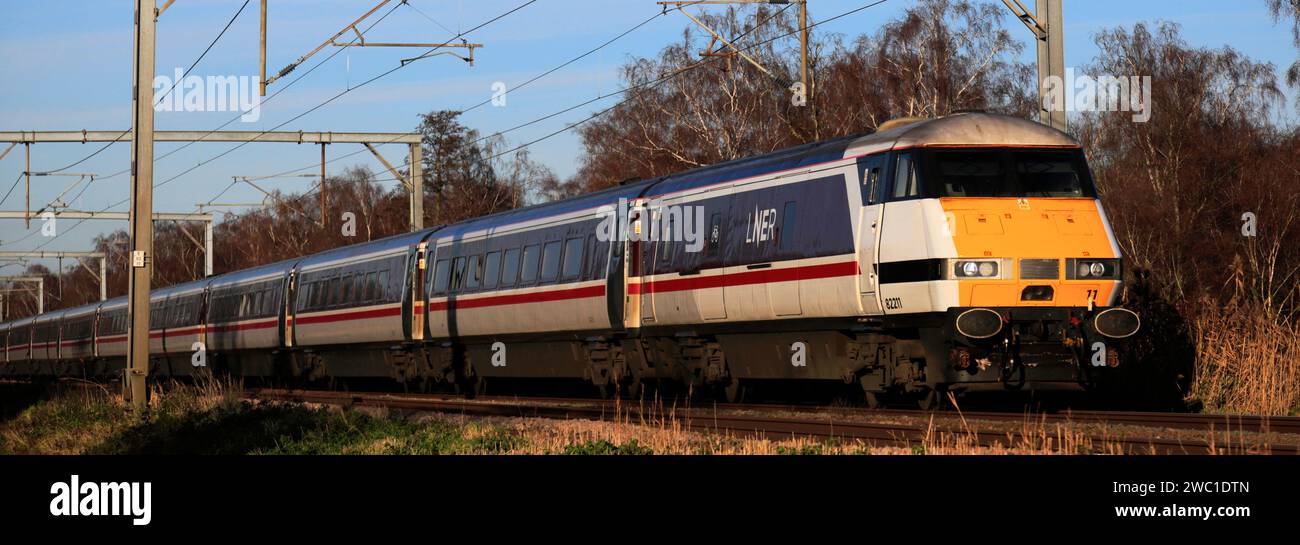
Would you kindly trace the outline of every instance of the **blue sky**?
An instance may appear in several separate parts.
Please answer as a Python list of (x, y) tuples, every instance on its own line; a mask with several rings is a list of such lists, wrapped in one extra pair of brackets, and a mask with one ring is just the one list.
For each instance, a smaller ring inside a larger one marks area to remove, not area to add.
[[(462, 109), (490, 97), (494, 81), (516, 84), (594, 47), (659, 11), (653, 0), (539, 0), (533, 5), (466, 37), (482, 44), (473, 67), (447, 55), (426, 59), (355, 91), (281, 129), (313, 131), (410, 131), (418, 113), (441, 109)], [(0, 0), (0, 71), (6, 84), (0, 96), (0, 130), (107, 130), (129, 128), (132, 78), (132, 0)], [(1065, 0), (1067, 66), (1082, 66), (1096, 54), (1092, 35), (1103, 29), (1143, 21), (1170, 20), (1182, 25), (1184, 38), (1194, 46), (1232, 46), (1253, 58), (1285, 68), (1297, 57), (1287, 26), (1273, 24), (1262, 0), (1212, 1)], [(619, 89), (618, 67), (633, 56), (651, 56), (676, 39), (690, 22), (679, 14), (668, 14), (583, 60), (508, 96), (507, 107), (481, 107), (467, 114), (461, 121), (485, 133), (504, 129)], [(319, 148), (289, 144), (253, 144), (204, 166), (155, 192), (155, 210), (190, 212), (225, 188), (234, 176), (256, 176), (307, 166), (319, 160)], [(266, 131), (347, 88), (393, 67), (413, 50), (353, 48), (342, 53), (263, 107), (258, 123), (234, 123), (226, 129)], [(369, 9), (376, 0), (271, 0), (268, 68), (272, 74)], [(475, 25), (509, 9), (524, 0), (410, 0), (366, 35), (372, 41), (442, 41)], [(158, 22), (158, 74), (187, 67), (203, 50), (244, 0), (178, 0)], [(253, 0), (223, 39), (195, 70), (195, 75), (256, 75), (258, 0)], [(22, 220), (0, 220), (0, 249), (87, 250), (95, 235), (125, 226), (123, 222), (91, 221), (69, 231), (75, 220), (60, 220), (58, 228), (65, 233), (52, 241), (24, 229)], [(853, 35), (872, 32), (912, 3), (906, 0), (892, 1), (819, 27), (815, 31)], [(532, 156), (565, 177), (573, 173), (581, 150), (577, 138), (570, 131), (531, 147)], [(32, 171), (59, 168), (98, 149), (98, 144), (47, 144), (32, 146)], [(156, 180), (165, 180), (230, 148), (233, 144), (196, 144), (156, 164)], [(582, 119), (618, 100), (611, 98), (506, 135), (511, 143), (528, 142)], [(160, 112), (156, 118), (159, 130), (210, 130), (230, 119), (229, 113)], [(129, 179), (122, 176), (95, 182), (74, 205), (76, 209), (99, 210), (127, 196)], [(120, 143), (72, 170), (106, 175), (129, 165), (130, 144)], [(66, 178), (34, 178), (32, 202), (36, 208), (56, 197), (73, 180)], [(822, 20), (865, 4), (867, 0), (811, 0), (812, 20)], [(24, 169), (21, 146), (0, 161), (0, 196)], [(242, 185), (222, 196), (219, 202), (256, 202), (261, 195)], [(331, 173), (359, 163), (383, 171), (367, 152), (328, 166)], [(1025, 62), (1034, 62), (1028, 31), (1009, 15), (1003, 23), (1026, 41)], [(311, 179), (268, 180), (266, 185), (290, 191), (307, 190)], [(22, 185), (0, 208), (22, 209)], [(330, 156), (356, 151), (357, 146), (336, 145), (329, 148)], [(382, 150), (395, 162), (404, 156), (399, 146)], [(181, 145), (162, 142), (158, 156)], [(270, 93), (298, 75), (302, 70), (272, 86)], [(19, 267), (6, 267), (0, 274), (15, 274)], [(330, 47), (305, 66), (333, 52)]]

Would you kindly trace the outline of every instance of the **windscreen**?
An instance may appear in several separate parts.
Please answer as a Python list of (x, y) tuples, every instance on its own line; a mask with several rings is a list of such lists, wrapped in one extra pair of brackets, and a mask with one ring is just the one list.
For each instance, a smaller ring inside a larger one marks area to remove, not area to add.
[(1045, 197), (1049, 198), (1094, 197), (1095, 193), (1090, 175), (1081, 151), (1004, 149), (1000, 150), (930, 150), (925, 153), (922, 175), (926, 192), (936, 197)]

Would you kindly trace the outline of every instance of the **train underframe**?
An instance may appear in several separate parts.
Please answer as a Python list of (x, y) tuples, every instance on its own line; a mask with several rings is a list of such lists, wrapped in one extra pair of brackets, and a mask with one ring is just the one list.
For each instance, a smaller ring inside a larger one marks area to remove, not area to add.
[[(432, 341), (208, 353), (205, 362), (211, 372), (322, 386), (339, 379), (388, 379), (410, 390), (459, 392), (470, 395), (501, 392), (499, 388), (531, 382), (585, 384), (604, 396), (688, 395), (733, 402), (752, 398), (760, 391), (775, 398), (806, 399), (811, 391), (834, 397), (861, 396), (868, 405), (904, 401), (928, 407), (942, 401), (945, 393), (993, 390), (1089, 390), (1100, 376), (1119, 364), (1119, 341), (1104, 338), (1089, 327), (1087, 308), (993, 308), (1005, 318), (1000, 332), (987, 338), (973, 339), (956, 332), (955, 320), (965, 309), (887, 319), (832, 320), (751, 324), (742, 329), (688, 329), (664, 327), (611, 334), (607, 331), (571, 334), (562, 339), (531, 337), (465, 339), (458, 343)], [(90, 379), (118, 377), (125, 366), (122, 358), (17, 363), (2, 367), (11, 375), (74, 376)], [(185, 377), (195, 372), (191, 353), (152, 358), (152, 375)], [(1103, 353), (1090, 353), (1100, 340)]]

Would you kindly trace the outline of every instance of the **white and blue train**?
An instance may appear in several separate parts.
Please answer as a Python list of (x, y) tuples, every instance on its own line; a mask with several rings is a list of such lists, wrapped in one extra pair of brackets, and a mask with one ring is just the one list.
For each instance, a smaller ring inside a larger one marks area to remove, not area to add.
[[(472, 393), (498, 378), (582, 380), (607, 392), (635, 392), (647, 384), (672, 384), (737, 398), (748, 385), (813, 381), (862, 388), (872, 402), (881, 394), (914, 394), (930, 400), (941, 390), (1064, 386), (1085, 389), (1121, 363), (1122, 340), (1138, 331), (1139, 316), (1120, 307), (1121, 254), (1099, 201), (1080, 144), (1063, 133), (1019, 118), (966, 112), (938, 119), (893, 123), (872, 134), (835, 139), (402, 235), (156, 290), (152, 293), (150, 342), (153, 374), (189, 375), (195, 349), (204, 348), (207, 366), (240, 376), (329, 377), (388, 377), (408, 383), (453, 385)], [(0, 324), (0, 375), (112, 376), (123, 368), (128, 323), (123, 298)]]

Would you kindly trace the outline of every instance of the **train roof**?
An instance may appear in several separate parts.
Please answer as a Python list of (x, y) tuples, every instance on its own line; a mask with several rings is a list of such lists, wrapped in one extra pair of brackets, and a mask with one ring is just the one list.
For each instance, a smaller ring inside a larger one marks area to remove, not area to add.
[(285, 274), (298, 262), (305, 258), (300, 257), (280, 261), (251, 268), (234, 271), (210, 277), (211, 287), (223, 286), (266, 277)]
[(496, 213), (445, 226), (434, 233), (434, 239), (453, 237), (481, 230), (589, 210), (593, 211), (600, 206), (617, 202), (621, 199), (633, 200), (639, 197), (647, 186), (655, 183), (658, 179), (633, 182), (565, 199)]
[(62, 312), (64, 317), (76, 317), (95, 312), (99, 308), (101, 301), (94, 301), (96, 302), (81, 305), (76, 307), (61, 310), (55, 312)]
[(118, 296), (98, 303), (101, 310), (113, 309), (119, 307), (127, 306), (128, 302), (126, 296)]
[(955, 114), (939, 118), (921, 120), (891, 128), (865, 136), (853, 142), (846, 152), (846, 156), (863, 155), (896, 149), (922, 147), (965, 146), (1080, 147), (1078, 141), (1061, 131), (1027, 119), (1006, 115), (972, 112)]
[(304, 256), (297, 261), (297, 268), (305, 269), (318, 265), (342, 259), (358, 257), (378, 253), (383, 253), (400, 249), (405, 249), (418, 244), (422, 241), (431, 233), (439, 229), (441, 227), (431, 227), (417, 231), (399, 234), (370, 241), (343, 246), (312, 255)]
[(441, 239), (518, 223), (584, 211), (615, 203), (620, 199), (649, 198), (848, 158), (895, 149), (930, 146), (982, 146), (987, 145), (1065, 147), (1078, 147), (1079, 143), (1067, 134), (1033, 121), (1006, 115), (971, 112), (912, 122), (877, 132), (847, 136), (793, 147), (761, 155), (733, 160), (656, 178), (634, 182), (568, 199), (493, 214), (446, 226), (434, 234)]
[(10, 321), (5, 324), (11, 329), (15, 327), (19, 327), (30, 324), (35, 321), (36, 316), (30, 316)]
[(196, 291), (201, 291), (211, 280), (210, 277), (172, 285), (164, 288), (150, 289), (150, 299), (153, 300), (162, 297)]
[(673, 174), (663, 177), (646, 193), (649, 197), (715, 185), (729, 181), (738, 180), (839, 160), (846, 157), (846, 150), (864, 135), (856, 134), (789, 148), (758, 156), (743, 158)]
[(847, 148), (862, 135), (854, 135), (793, 147), (762, 155), (733, 160), (660, 177), (632, 182), (567, 199), (497, 213), (449, 225), (435, 233), (435, 238), (446, 238), (496, 227), (595, 209), (603, 205), (615, 204), (621, 199), (651, 198), (655, 196), (694, 188), (842, 159)]

